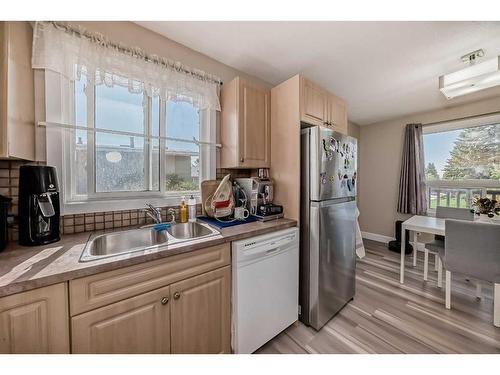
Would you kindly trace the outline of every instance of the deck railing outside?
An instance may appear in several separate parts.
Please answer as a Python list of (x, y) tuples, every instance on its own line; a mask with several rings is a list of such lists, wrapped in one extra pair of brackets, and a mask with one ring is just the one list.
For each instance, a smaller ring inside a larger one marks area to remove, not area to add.
[(498, 200), (500, 199), (500, 181), (496, 180), (463, 180), (459, 181), (453, 180), (432, 180), (427, 182), (428, 207), (430, 211), (435, 210), (437, 206), (464, 208), (471, 208), (474, 198), (481, 197), (486, 197)]

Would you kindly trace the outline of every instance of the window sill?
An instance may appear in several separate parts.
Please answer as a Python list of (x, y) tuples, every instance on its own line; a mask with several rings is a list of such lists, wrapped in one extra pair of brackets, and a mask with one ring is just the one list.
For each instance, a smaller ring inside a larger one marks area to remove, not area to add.
[[(86, 200), (82, 201), (62, 202), (61, 207), (61, 215), (67, 215), (100, 212), (120, 211), (125, 210), (140, 209), (145, 208), (145, 204), (149, 203), (157, 207), (176, 206), (180, 205), (182, 195), (187, 199), (191, 192), (183, 192), (178, 194), (165, 196), (158, 196), (134, 198), (109, 199), (105, 200), (101, 199)], [(197, 203), (201, 203), (201, 197), (199, 192), (192, 195), (196, 198)]]

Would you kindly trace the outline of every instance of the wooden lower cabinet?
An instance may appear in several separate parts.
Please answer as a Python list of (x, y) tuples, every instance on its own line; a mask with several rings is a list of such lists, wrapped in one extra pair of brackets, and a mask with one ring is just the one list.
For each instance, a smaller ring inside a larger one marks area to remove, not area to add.
[(230, 353), (230, 293), (231, 277), (230, 266), (219, 269), (171, 285), (172, 300), (171, 311), (171, 335), (172, 353), (205, 353), (209, 354), (216, 353)]
[(230, 353), (230, 267), (226, 266), (185, 280), (78, 315), (72, 317), (72, 353)]
[(4, 354), (13, 353), (22, 353), (27, 354), (38, 353), (42, 354), (59, 353), (69, 353), (69, 321), (67, 287), (67, 283), (62, 283), (0, 298), (0, 353)]
[(72, 318), (72, 353), (108, 353), (112, 354), (125, 353), (170, 353), (170, 289), (168, 286), (82, 314)]

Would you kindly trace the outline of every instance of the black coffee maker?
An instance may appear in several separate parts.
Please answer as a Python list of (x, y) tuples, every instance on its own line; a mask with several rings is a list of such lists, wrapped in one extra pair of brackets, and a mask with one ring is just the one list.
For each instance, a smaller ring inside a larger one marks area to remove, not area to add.
[(59, 224), (60, 216), (59, 193), (56, 171), (55, 167), (32, 165), (25, 165), (20, 167), (19, 186), (19, 244), (27, 246), (33, 246), (46, 244), (58, 241), (60, 240)]

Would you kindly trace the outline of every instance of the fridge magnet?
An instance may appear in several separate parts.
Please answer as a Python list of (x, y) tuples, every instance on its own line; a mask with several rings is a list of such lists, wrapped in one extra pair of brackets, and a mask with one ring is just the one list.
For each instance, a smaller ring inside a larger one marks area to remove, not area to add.
[(327, 183), (326, 172), (321, 172), (320, 175), (320, 180), (322, 185), (326, 184)]
[(322, 142), (323, 143), (324, 157), (329, 161), (331, 161), (333, 158), (333, 153), (330, 148), (327, 144), (325, 139), (323, 139)]
[(327, 152), (328, 152), (328, 149), (326, 143), (326, 139), (323, 139), (322, 142), (324, 151)]
[(330, 143), (332, 152), (338, 152), (338, 141), (333, 137), (330, 138)]

